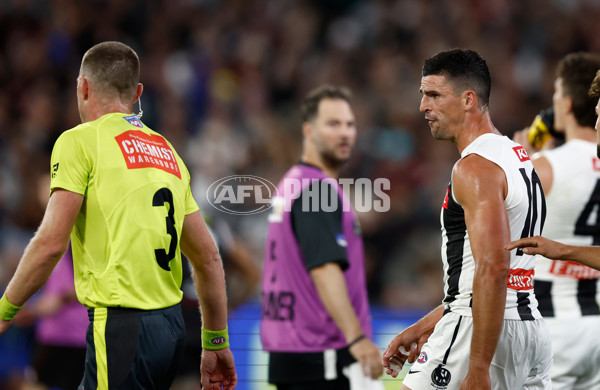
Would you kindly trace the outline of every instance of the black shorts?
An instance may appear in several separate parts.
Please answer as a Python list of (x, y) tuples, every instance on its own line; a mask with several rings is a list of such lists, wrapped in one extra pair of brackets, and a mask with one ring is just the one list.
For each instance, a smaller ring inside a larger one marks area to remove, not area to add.
[(177, 367), (180, 363), (185, 345), (185, 328), (179, 304), (168, 308), (147, 311), (143, 310), (119, 308), (97, 308), (88, 310), (90, 322), (87, 332), (87, 347), (84, 376), (79, 388), (81, 390), (110, 389), (147, 389), (161, 389), (168, 390), (174, 378)]
[[(337, 350), (331, 350), (332, 354), (327, 358), (325, 352), (303, 353), (269, 352), (269, 383), (275, 384), (278, 390), (350, 390), (350, 382), (343, 373), (344, 368), (350, 365), (356, 361), (349, 352), (348, 348), (344, 348)], [(325, 372), (333, 371), (336, 373), (330, 378), (325, 378)]]

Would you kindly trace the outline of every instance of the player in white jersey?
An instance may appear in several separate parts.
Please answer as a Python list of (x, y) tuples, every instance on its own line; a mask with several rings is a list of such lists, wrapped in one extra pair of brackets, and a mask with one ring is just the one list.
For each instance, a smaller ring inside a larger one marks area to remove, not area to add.
[[(600, 160), (596, 155), (596, 136), (594, 128), (596, 117), (594, 110), (597, 100), (588, 94), (589, 86), (600, 67), (600, 55), (588, 53), (574, 53), (566, 56), (558, 64), (553, 94), (554, 127), (564, 132), (566, 143), (556, 148), (543, 151), (533, 156), (533, 162), (545, 192), (548, 210), (544, 231), (546, 237), (572, 245), (600, 245), (600, 219), (598, 215), (600, 200)], [(594, 334), (600, 327), (600, 309), (599, 280), (600, 272), (572, 261), (561, 262), (537, 255), (534, 287), (540, 310), (548, 324), (553, 342), (553, 363), (551, 374), (554, 390), (600, 389), (600, 339)]]
[(551, 364), (550, 336), (538, 310), (532, 283), (534, 257), (519, 251), (507, 252), (502, 249), (509, 239), (538, 235), (543, 225), (546, 211), (543, 191), (530, 159), (523, 147), (502, 136), (492, 123), (488, 109), (491, 81), (486, 62), (476, 52), (469, 50), (451, 50), (439, 53), (425, 61), (421, 86), (422, 99), (420, 106), (435, 138), (455, 142), (462, 158), (455, 164), (442, 209), (442, 258), (444, 266), (445, 297), (442, 305), (394, 338), (384, 353), (383, 364), (387, 373), (395, 377), (405, 361), (415, 362), (401, 386), (404, 390), (438, 389), (485, 390), (550, 389), (549, 369)]

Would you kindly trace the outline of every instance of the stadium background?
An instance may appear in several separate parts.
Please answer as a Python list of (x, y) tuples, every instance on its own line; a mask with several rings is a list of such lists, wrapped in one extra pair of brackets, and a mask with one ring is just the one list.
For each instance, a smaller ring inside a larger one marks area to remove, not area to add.
[[(383, 348), (395, 332), (441, 301), (441, 274), (439, 258), (439, 210), (452, 166), (458, 155), (453, 144), (434, 141), (418, 108), (420, 71), (424, 58), (450, 47), (474, 48), (486, 58), (492, 74), (491, 116), (496, 126), (507, 135), (528, 125), (540, 110), (550, 105), (555, 64), (563, 55), (577, 50), (600, 52), (600, 0), (303, 0), (173, 0), (157, 1), (127, 0), (0, 0), (0, 292), (4, 289), (25, 246), (41, 220), (44, 209), (38, 199), (48, 174), (50, 149), (60, 132), (79, 124), (75, 95), (75, 81), (82, 54), (95, 43), (106, 40), (120, 40), (132, 46), (141, 56), (142, 68), (144, 122), (167, 137), (182, 155), (192, 174), (194, 196), (213, 223), (227, 223), (229, 240), (236, 241), (258, 269), (261, 265), (267, 215), (235, 217), (219, 213), (206, 204), (205, 189), (215, 180), (232, 174), (260, 176), (274, 182), (299, 158), (301, 141), (298, 107), (304, 93), (323, 82), (349, 86), (354, 92), (353, 104), (359, 127), (359, 137), (354, 155), (341, 176), (391, 179), (391, 210), (386, 213), (362, 213), (360, 217), (365, 240), (369, 289), (376, 324), (377, 344)], [(232, 312), (233, 343), (240, 372), (240, 389), (264, 389), (264, 361), (257, 357), (256, 323), (260, 315), (256, 303), (259, 287), (228, 263), (230, 294), (250, 298)], [(0, 381), (11, 375), (22, 375), (29, 357), (30, 329), (18, 328), (0, 340)]]

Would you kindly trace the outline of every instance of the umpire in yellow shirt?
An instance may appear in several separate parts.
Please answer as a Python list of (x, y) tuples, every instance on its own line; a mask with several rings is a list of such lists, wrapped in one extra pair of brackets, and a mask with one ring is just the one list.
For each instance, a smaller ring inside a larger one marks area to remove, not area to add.
[(54, 147), (51, 164), (51, 195), (42, 223), (26, 249), (17, 269), (0, 301), (0, 335), (9, 327), (16, 312), (44, 283), (67, 247), (70, 235), (73, 252), (77, 298), (89, 309), (90, 324), (87, 333), (87, 351), (84, 377), (79, 389), (169, 389), (184, 349), (185, 331), (180, 309), (182, 272), (181, 251), (187, 256), (194, 269), (194, 279), (201, 306), (203, 348), (201, 371), (203, 389), (233, 389), (237, 381), (233, 357), (229, 347), (225, 285), (222, 264), (216, 247), (205, 225), (190, 191), (190, 175), (182, 160), (166, 139), (146, 126), (132, 111), (144, 88), (139, 82), (140, 62), (134, 50), (120, 42), (103, 42), (89, 49), (83, 58), (77, 83), (77, 101), (82, 124), (61, 134)]

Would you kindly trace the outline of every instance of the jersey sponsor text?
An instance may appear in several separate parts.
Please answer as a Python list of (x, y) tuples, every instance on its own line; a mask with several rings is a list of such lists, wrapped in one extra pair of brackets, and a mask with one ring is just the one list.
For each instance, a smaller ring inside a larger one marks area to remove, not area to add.
[(554, 275), (568, 277), (581, 280), (590, 279), (596, 279), (600, 278), (600, 271), (591, 268), (581, 264), (571, 261), (561, 261), (553, 260), (550, 270), (550, 273)]
[(181, 176), (178, 164), (173, 152), (165, 139), (160, 136), (148, 134), (141, 131), (133, 130), (129, 130), (119, 135), (115, 138), (123, 154), (128, 169), (149, 168), (156, 168), (172, 174), (181, 179)]
[(509, 274), (507, 281), (507, 287), (511, 289), (520, 291), (533, 289), (533, 280), (534, 270), (532, 269), (527, 270), (523, 269), (510, 269)]
[(521, 146), (515, 146), (517, 147), (513, 147), (513, 149), (515, 152), (520, 161), (523, 162), (529, 160), (531, 160), (530, 159), (525, 149)]

